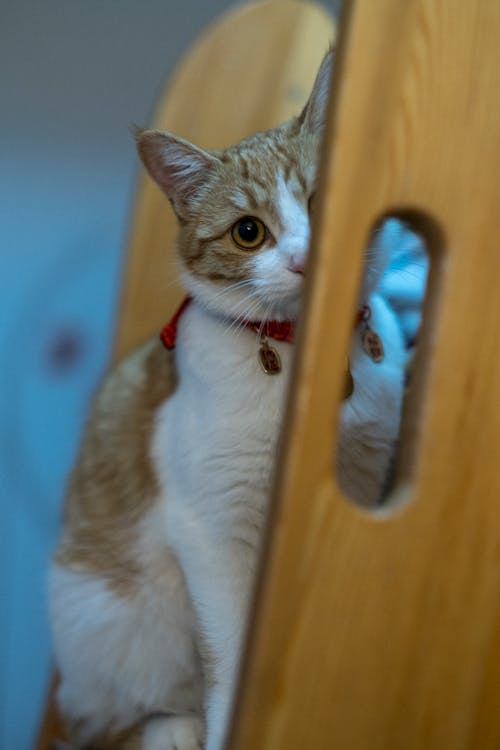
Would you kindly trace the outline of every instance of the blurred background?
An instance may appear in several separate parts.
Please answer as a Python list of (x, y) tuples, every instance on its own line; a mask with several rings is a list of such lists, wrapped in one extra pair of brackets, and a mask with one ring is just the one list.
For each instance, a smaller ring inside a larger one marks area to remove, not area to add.
[[(74, 459), (89, 400), (105, 368), (110, 355), (124, 255), (139, 166), (129, 132), (130, 123), (150, 123), (156, 100), (178, 60), (202, 28), (233, 3), (225, 0), (0, 0), (0, 413), (0, 495), (1, 499), (0, 592), (0, 750), (27, 750), (33, 746), (52, 669), (45, 594), (46, 569), (56, 539), (66, 476)], [(337, 12), (339, 0), (329, 0), (323, 4)]]

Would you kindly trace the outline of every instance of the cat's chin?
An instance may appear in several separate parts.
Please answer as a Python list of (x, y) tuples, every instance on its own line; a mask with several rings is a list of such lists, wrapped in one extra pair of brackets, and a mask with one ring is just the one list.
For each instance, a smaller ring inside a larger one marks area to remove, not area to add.
[(275, 302), (273, 306), (273, 311), (272, 318), (278, 320), (285, 320), (296, 321), (300, 310), (301, 296), (297, 297), (289, 298), (286, 300), (280, 300), (279, 302)]
[(261, 294), (262, 306), (265, 311), (264, 316), (267, 319), (295, 321), (299, 313), (301, 304), (303, 284), (298, 285), (294, 285), (293, 289), (267, 290)]
[(212, 282), (202, 278), (197, 278), (187, 271), (182, 271), (182, 281), (190, 296), (208, 310), (228, 320), (241, 320), (245, 319), (254, 321), (265, 320), (296, 320), (300, 307), (302, 287), (273, 293), (269, 290), (260, 290), (254, 287), (251, 280), (240, 282), (226, 286), (217, 286)]

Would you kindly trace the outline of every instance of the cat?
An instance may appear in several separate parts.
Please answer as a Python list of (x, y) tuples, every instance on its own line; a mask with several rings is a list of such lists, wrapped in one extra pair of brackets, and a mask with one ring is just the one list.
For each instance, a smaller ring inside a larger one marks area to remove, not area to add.
[[(332, 61), (331, 51), (322, 63), (309, 98), (300, 115), (276, 129), (257, 134), (224, 151), (207, 152), (171, 134), (152, 129), (137, 132), (137, 147), (144, 165), (171, 202), (179, 223), (178, 252), (189, 298), (162, 338), (149, 341), (111, 372), (97, 397), (87, 425), (80, 456), (69, 482), (62, 532), (50, 574), (50, 605), (57, 663), (61, 677), (57, 700), (76, 748), (139, 750), (222, 750), (267, 506), (267, 502), (293, 355), (289, 334), (300, 308)], [(353, 389), (342, 404), (338, 458), (338, 481), (347, 495), (368, 507), (378, 502), (398, 435), (403, 388), (404, 348), (397, 320), (376, 289), (388, 261), (383, 230), (375, 234), (367, 255), (368, 268), (360, 295), (361, 315), (353, 332), (350, 359)], [(373, 334), (378, 353), (366, 348), (365, 333)]]

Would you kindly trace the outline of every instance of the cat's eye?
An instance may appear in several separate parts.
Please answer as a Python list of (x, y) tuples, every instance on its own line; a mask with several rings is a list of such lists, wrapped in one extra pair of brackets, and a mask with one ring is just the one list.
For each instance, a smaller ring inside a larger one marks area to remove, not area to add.
[(231, 229), (231, 236), (234, 243), (240, 248), (246, 250), (257, 250), (263, 243), (267, 236), (267, 230), (262, 221), (254, 217), (246, 216), (235, 223)]

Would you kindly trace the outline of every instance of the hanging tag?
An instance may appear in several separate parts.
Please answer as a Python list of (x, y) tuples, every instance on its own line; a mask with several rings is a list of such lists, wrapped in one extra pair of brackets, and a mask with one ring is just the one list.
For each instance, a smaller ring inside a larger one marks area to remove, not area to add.
[(282, 368), (280, 356), (274, 348), (270, 346), (265, 338), (262, 337), (259, 350), (259, 360), (262, 368), (267, 375), (275, 375), (280, 373)]
[(362, 338), (362, 344), (365, 351), (375, 363), (381, 362), (384, 358), (384, 350), (382, 341), (378, 334), (368, 325), (366, 325), (363, 331)]

